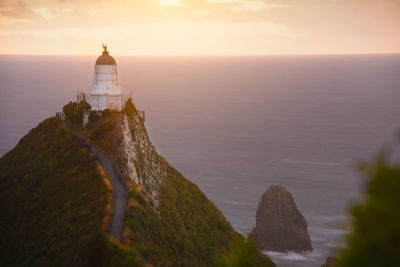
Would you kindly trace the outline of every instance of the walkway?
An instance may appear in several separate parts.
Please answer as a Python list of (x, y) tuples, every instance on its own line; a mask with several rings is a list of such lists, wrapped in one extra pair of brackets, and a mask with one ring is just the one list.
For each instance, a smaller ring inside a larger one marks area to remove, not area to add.
[(126, 205), (127, 201), (128, 191), (123, 181), (122, 177), (118, 171), (117, 167), (113, 160), (105, 155), (91, 144), (87, 140), (87, 139), (74, 130), (64, 121), (65, 126), (70, 130), (72, 134), (80, 139), (83, 143), (85, 147), (95, 155), (102, 166), (111, 182), (113, 188), (113, 192), (114, 206), (113, 204), (114, 212), (112, 218), (110, 230), (110, 235), (116, 239), (119, 240), (123, 231), (125, 213)]

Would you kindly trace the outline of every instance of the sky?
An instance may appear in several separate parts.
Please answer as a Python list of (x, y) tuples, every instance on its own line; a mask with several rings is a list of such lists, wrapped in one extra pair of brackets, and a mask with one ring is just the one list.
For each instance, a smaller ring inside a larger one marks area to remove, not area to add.
[(400, 0), (0, 0), (0, 54), (86, 55), (95, 55), (101, 53), (101, 44), (106, 43), (113, 55), (277, 55), (300, 54), (355, 54), (378, 53), (400, 53)]

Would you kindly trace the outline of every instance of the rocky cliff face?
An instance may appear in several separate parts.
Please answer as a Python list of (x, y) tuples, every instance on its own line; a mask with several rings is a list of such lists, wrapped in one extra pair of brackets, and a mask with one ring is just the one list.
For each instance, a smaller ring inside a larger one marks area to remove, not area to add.
[(160, 186), (167, 173), (167, 164), (157, 153), (149, 139), (142, 119), (137, 112), (129, 114), (124, 114), (123, 120), (121, 126), (123, 141), (120, 145), (123, 153), (118, 154), (117, 158), (122, 174), (129, 178), (130, 180), (139, 185), (144, 189), (146, 199), (152, 203), (155, 211), (158, 211), (159, 204)]
[(117, 112), (103, 116), (97, 121), (93, 123), (89, 123), (84, 131), (84, 135), (97, 147), (101, 149), (106, 154), (115, 160), (119, 170), (126, 181), (140, 187), (141, 194), (152, 207), (156, 213), (158, 210), (160, 198), (161, 185), (167, 174), (168, 162), (159, 155), (149, 139), (143, 120), (138, 113), (132, 103), (130, 103), (129, 109), (124, 112)]
[(302, 215), (297, 208), (292, 196), (284, 187), (277, 185), (273, 185), (264, 193), (258, 205), (256, 216), (256, 227), (254, 228), (252, 233), (260, 249), (264, 250), (284, 252), (289, 251), (295, 251), (299, 252), (312, 250), (311, 241), (307, 231), (307, 223)]

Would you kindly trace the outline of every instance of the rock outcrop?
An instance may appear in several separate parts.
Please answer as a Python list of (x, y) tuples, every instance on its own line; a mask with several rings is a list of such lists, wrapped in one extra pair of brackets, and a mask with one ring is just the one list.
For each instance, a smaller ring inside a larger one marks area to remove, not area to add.
[(167, 175), (167, 162), (160, 157), (149, 139), (142, 119), (137, 112), (133, 112), (129, 115), (125, 114), (121, 126), (123, 142), (119, 144), (123, 147), (119, 149), (124, 152), (119, 154), (116, 158), (120, 166), (123, 175), (129, 176), (130, 180), (139, 185), (146, 191), (146, 199), (151, 202), (156, 212), (158, 212), (160, 197), (160, 189), (162, 182)]
[(299, 252), (306, 251), (312, 251), (311, 241), (307, 229), (307, 223), (302, 215), (297, 208), (292, 196), (284, 187), (277, 185), (273, 185), (264, 193), (258, 205), (256, 216), (256, 226), (252, 232), (252, 236), (254, 237), (259, 248), (263, 250), (276, 251), (280, 252), (293, 251)]

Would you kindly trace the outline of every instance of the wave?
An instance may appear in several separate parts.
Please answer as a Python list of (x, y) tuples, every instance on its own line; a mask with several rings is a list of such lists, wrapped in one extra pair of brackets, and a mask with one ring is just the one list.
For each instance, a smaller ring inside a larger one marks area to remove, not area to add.
[(283, 162), (289, 164), (294, 164), (311, 165), (328, 166), (342, 166), (349, 165), (344, 163), (338, 162), (332, 162), (314, 161), (307, 161), (291, 159), (284, 159)]
[(308, 229), (311, 235), (312, 234), (316, 234), (326, 236), (343, 236), (349, 232), (345, 230), (338, 228), (324, 228), (310, 227), (309, 225)]
[(254, 203), (246, 202), (239, 201), (233, 200), (224, 200), (223, 203), (225, 204), (239, 206), (250, 206)]
[(309, 252), (299, 253), (291, 251), (285, 253), (281, 252), (267, 251), (261, 251), (265, 254), (269, 256), (275, 260), (295, 261), (310, 261), (310, 259), (315, 258), (319, 258), (321, 254), (314, 252)]

